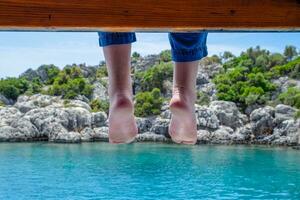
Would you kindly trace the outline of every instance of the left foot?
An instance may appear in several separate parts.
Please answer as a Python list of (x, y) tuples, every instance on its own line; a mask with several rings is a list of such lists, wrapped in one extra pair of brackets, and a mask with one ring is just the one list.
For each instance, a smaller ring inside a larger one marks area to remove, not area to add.
[(193, 93), (189, 94), (186, 94), (188, 93), (181, 90), (183, 89), (177, 89), (175, 88), (173, 92), (173, 96), (170, 102), (170, 108), (172, 115), (169, 127), (169, 134), (174, 142), (178, 143), (189, 144), (195, 144), (197, 141), (197, 125), (195, 113), (194, 99), (195, 99)]

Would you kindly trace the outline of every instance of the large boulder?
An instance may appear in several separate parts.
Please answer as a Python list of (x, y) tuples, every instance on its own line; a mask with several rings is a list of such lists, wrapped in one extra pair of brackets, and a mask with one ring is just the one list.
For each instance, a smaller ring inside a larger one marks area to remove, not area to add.
[(109, 137), (108, 134), (108, 127), (102, 127), (98, 128), (95, 128), (94, 131), (95, 135), (94, 136), (94, 140), (99, 141), (105, 141), (107, 142)]
[(220, 125), (220, 122), (215, 112), (211, 109), (205, 106), (199, 106), (198, 108), (197, 106), (196, 112), (197, 122), (199, 127), (197, 128), (204, 129), (218, 129)]
[(41, 138), (44, 136), (40, 135), (40, 134), (39, 130), (33, 125), (29, 119), (25, 118), (21, 118), (14, 120), (11, 124), (11, 126), (17, 130), (17, 132), (18, 132), (23, 135), (23, 138), (24, 140), (27, 139), (29, 140), (37, 138)]
[(274, 121), (275, 111), (273, 107), (267, 106), (266, 107), (260, 108), (253, 111), (250, 115), (250, 119), (251, 127), (252, 131), (255, 136), (270, 135), (272, 134), (274, 126), (275, 126)]
[(222, 125), (230, 127), (234, 129), (235, 129), (244, 125), (248, 120), (247, 116), (241, 113), (238, 109), (235, 103), (227, 101), (212, 101), (209, 107), (209, 109), (213, 111), (217, 117), (219, 121), (220, 125)]
[(4, 95), (0, 94), (0, 107), (2, 103), (3, 104), (6, 105), (10, 105), (14, 104), (14, 101), (11, 99), (6, 98)]
[(107, 114), (104, 112), (94, 112), (96, 113), (92, 113), (92, 126), (93, 128), (105, 126), (107, 121)]
[(168, 136), (169, 135), (168, 130), (168, 128), (170, 120), (166, 119), (163, 119), (159, 117), (155, 119), (151, 128), (150, 131), (151, 132), (155, 133), (155, 134)]
[(106, 101), (108, 100), (108, 91), (106, 87), (98, 81), (96, 81), (93, 85), (93, 91), (91, 99), (94, 100), (98, 99)]
[(139, 133), (149, 132), (153, 124), (153, 121), (156, 119), (154, 118), (149, 118), (151, 117), (144, 118), (140, 117), (136, 117), (136, 121), (138, 128)]
[(64, 106), (67, 107), (73, 107), (71, 108), (78, 107), (83, 108), (91, 112), (92, 110), (90, 106), (90, 105), (85, 102), (78, 100), (67, 100), (66, 102), (65, 100)]
[(71, 107), (73, 108), (65, 108), (64, 110), (68, 115), (67, 119), (69, 123), (67, 127), (69, 129), (67, 130), (79, 132), (85, 128), (87, 127), (91, 127), (92, 125), (92, 114), (87, 110), (83, 108), (75, 107)]
[(299, 139), (300, 135), (300, 119), (297, 120), (291, 119), (281, 122), (277, 127), (274, 128), (273, 137), (274, 135), (273, 142), (274, 144), (287, 145), (294, 145), (298, 144)]
[(0, 126), (0, 140), (1, 142), (10, 141), (18, 141), (23, 139), (23, 134), (19, 133), (17, 129), (10, 126), (4, 125), (6, 126)]
[(79, 142), (81, 141), (81, 137), (79, 133), (77, 132), (70, 132), (62, 125), (58, 123), (48, 123), (47, 125), (46, 123), (42, 132), (43, 135), (47, 135), (50, 142), (72, 143)]
[(94, 141), (95, 136), (95, 132), (92, 128), (88, 127), (87, 127), (80, 132), (81, 140), (83, 142), (87, 142)]
[(284, 121), (287, 120), (293, 119), (295, 114), (297, 110), (297, 109), (294, 108), (290, 106), (282, 104), (280, 104), (275, 107), (275, 119), (274, 119), (276, 124), (279, 124)]
[(19, 97), (14, 107), (18, 108), (21, 112), (25, 113), (30, 111), (30, 110), (38, 108), (42, 108), (50, 106), (55, 107), (63, 107), (63, 103), (60, 97), (55, 97), (47, 95), (36, 94), (32, 96), (26, 96), (24, 95)]
[(2, 126), (6, 126), (11, 124), (14, 120), (19, 119), (22, 115), (22, 113), (17, 109), (13, 107), (1, 107), (0, 110), (0, 127)]
[(199, 67), (198, 74), (203, 74), (207, 75), (210, 79), (214, 77), (216, 74), (220, 73), (223, 68), (221, 64), (217, 63), (207, 63), (207, 60), (206, 59), (202, 59), (199, 63)]
[(246, 143), (245, 139), (245, 135), (239, 134), (241, 133), (235, 132), (232, 128), (225, 126), (220, 126), (218, 129), (212, 132), (210, 132), (206, 130), (198, 130), (197, 136), (198, 142), (199, 143), (203, 143), (222, 144), (235, 144)]
[(138, 134), (136, 138), (136, 141), (139, 142), (170, 142), (170, 139), (169, 139), (163, 135), (159, 135), (151, 132), (146, 132), (142, 134)]
[(139, 58), (138, 60), (132, 62), (132, 66), (135, 70), (136, 71), (144, 71), (148, 69), (156, 64), (158, 64), (160, 61), (160, 56), (158, 55), (147, 55), (147, 56)]

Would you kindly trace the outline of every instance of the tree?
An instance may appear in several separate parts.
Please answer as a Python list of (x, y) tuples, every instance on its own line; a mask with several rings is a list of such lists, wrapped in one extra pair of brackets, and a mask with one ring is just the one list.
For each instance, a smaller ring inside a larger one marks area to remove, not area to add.
[(291, 45), (287, 45), (285, 48), (284, 52), (284, 56), (286, 57), (288, 61), (291, 61), (294, 57), (298, 55), (296, 47)]
[(234, 58), (235, 56), (229, 51), (224, 51), (222, 55), (221, 56), (221, 57), (223, 61), (224, 62), (228, 61), (230, 58)]
[(142, 56), (137, 52), (133, 52), (132, 57), (135, 58), (140, 58)]
[(163, 98), (160, 96), (161, 94), (160, 90), (158, 88), (154, 88), (151, 92), (147, 91), (148, 92), (141, 92), (136, 95), (135, 100), (135, 115), (140, 117), (144, 117), (153, 115), (157, 115), (160, 114), (163, 101)]
[(168, 62), (172, 60), (171, 54), (171, 50), (166, 50), (162, 51), (159, 55), (160, 56), (160, 60), (164, 62)]

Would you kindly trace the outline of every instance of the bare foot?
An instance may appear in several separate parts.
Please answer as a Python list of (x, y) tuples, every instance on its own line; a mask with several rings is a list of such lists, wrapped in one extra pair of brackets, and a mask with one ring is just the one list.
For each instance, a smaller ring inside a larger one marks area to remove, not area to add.
[(112, 143), (118, 144), (127, 143), (131, 143), (135, 138), (138, 132), (138, 130), (134, 116), (134, 106), (132, 101), (131, 98), (125, 95), (114, 95), (116, 96), (111, 99), (109, 117), (109, 142)]
[(170, 108), (172, 115), (169, 127), (169, 134), (174, 142), (178, 143), (189, 144), (195, 144), (197, 141), (197, 125), (195, 113), (194, 99), (193, 95), (190, 95), (184, 94), (178, 90), (174, 89), (173, 96), (170, 102)]

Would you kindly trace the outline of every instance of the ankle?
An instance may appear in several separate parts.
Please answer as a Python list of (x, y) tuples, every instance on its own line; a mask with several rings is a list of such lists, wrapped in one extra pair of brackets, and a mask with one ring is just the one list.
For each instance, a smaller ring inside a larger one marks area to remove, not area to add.
[(173, 93), (171, 102), (173, 100), (177, 100), (185, 102), (190, 104), (194, 104), (196, 100), (196, 94), (194, 89), (187, 88), (182, 86), (174, 86), (173, 89)]
[(118, 108), (119, 107), (125, 107), (129, 108), (127, 107), (133, 108), (133, 101), (132, 96), (131, 94), (121, 93), (117, 93), (110, 96), (110, 107)]

